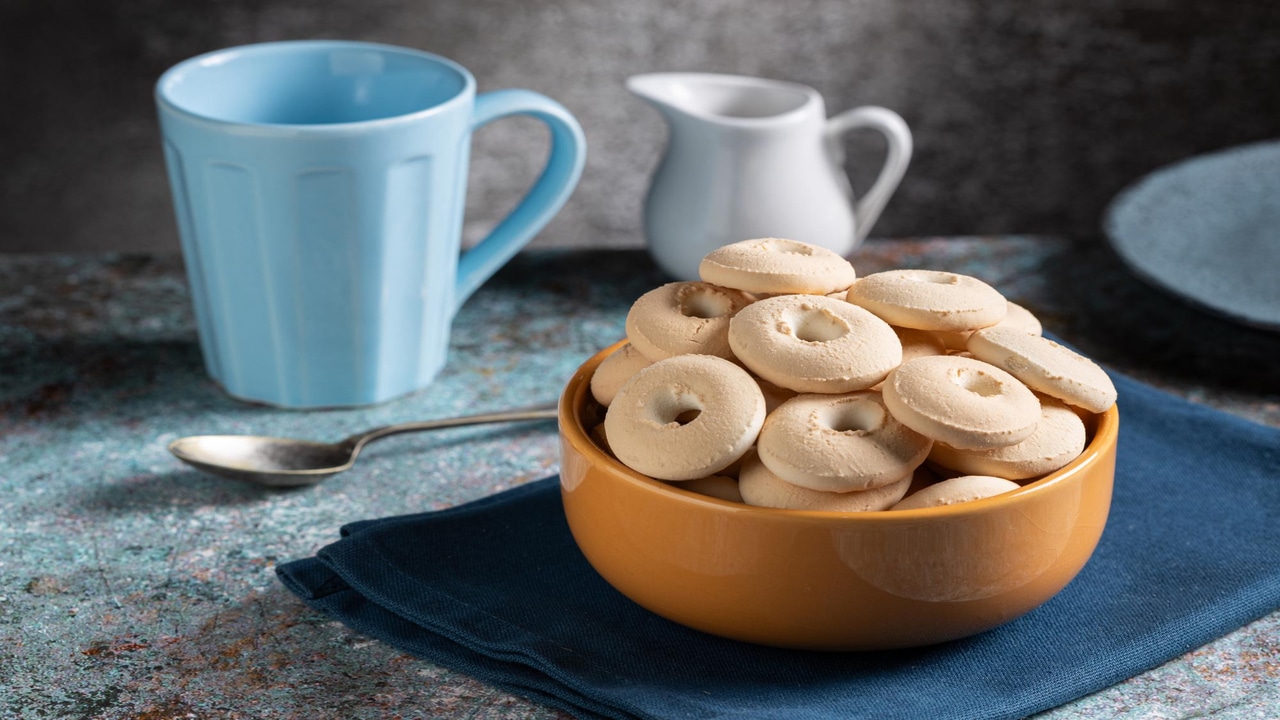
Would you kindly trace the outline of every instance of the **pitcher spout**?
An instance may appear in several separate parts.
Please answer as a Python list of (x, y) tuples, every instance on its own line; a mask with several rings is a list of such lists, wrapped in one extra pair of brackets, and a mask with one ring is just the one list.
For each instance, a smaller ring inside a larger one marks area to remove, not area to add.
[(625, 84), (626, 89), (634, 95), (648, 103), (670, 120), (686, 114), (683, 107), (686, 103), (685, 98), (689, 91), (680, 80), (681, 73), (650, 73), (627, 77)]
[(743, 123), (760, 124), (786, 120), (815, 112), (822, 115), (821, 98), (814, 89), (798, 84), (743, 76), (703, 73), (661, 72), (636, 75), (627, 78), (626, 87), (630, 92), (651, 104), (669, 118), (682, 116), (714, 123), (733, 124)]

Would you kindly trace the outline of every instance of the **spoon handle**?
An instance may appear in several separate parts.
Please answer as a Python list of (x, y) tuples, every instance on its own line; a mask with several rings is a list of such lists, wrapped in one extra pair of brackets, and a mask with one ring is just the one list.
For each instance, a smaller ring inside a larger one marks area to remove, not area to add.
[(431, 430), (492, 423), (553, 419), (557, 417), (557, 402), (553, 401), (512, 410), (433, 420), (411, 422), (379, 427), (346, 438), (342, 444), (352, 447), (352, 458), (367, 444), (373, 441), (394, 435)]

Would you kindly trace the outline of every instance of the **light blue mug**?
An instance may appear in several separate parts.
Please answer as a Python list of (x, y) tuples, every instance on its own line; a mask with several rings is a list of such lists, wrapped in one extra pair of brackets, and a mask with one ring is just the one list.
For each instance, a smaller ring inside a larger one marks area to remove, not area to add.
[[(574, 189), (584, 164), (585, 142), (579, 123), (557, 102), (527, 90), (503, 90), (476, 95), (474, 78), (464, 67), (442, 57), (407, 48), (347, 41), (290, 41), (235, 47), (195, 57), (171, 68), (158, 80), (156, 95), (170, 182), (205, 363), (210, 375), (235, 397), (290, 408), (357, 406), (385, 401), (428, 386), (445, 363), (451, 321), (462, 303), (552, 219)], [(482, 242), (460, 254), (471, 133), (490, 121), (515, 114), (537, 117), (551, 130), (551, 151), (543, 172), (522, 201)]]

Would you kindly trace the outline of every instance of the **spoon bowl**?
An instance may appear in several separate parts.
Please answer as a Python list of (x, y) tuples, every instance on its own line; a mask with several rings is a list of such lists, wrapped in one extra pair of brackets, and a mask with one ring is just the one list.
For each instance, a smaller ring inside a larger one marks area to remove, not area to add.
[(333, 443), (266, 436), (236, 435), (211, 435), (182, 437), (169, 444), (168, 449), (179, 460), (202, 471), (223, 477), (275, 487), (293, 487), (317, 484), (328, 477), (351, 468), (364, 446), (373, 441), (393, 435), (454, 427), (504, 422), (547, 420), (556, 418), (556, 403), (547, 403), (516, 410), (385, 426), (366, 431)]

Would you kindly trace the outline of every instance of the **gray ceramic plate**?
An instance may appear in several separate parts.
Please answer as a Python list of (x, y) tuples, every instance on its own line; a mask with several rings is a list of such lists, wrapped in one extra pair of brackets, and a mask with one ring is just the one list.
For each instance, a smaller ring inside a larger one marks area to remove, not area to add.
[(1280, 140), (1243, 146), (1192, 158), (1160, 169), (1129, 186), (1112, 201), (1105, 214), (1104, 229), (1117, 253), (1135, 272), (1159, 286), (1228, 318), (1266, 329), (1280, 331)]

